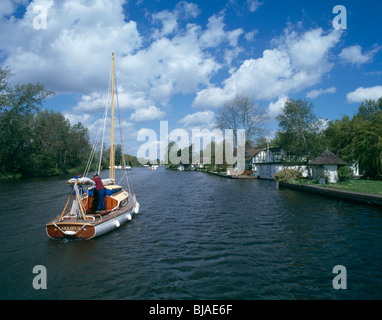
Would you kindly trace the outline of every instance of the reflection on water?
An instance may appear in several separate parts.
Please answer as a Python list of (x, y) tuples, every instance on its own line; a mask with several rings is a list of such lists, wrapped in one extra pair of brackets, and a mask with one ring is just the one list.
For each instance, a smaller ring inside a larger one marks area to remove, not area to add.
[[(232, 180), (197, 172), (170, 171), (163, 168), (153, 171), (135, 167), (129, 174), (140, 205), (140, 213), (131, 222), (112, 232), (90, 241), (51, 241), (45, 233), (45, 224), (62, 210), (68, 196), (65, 180), (70, 177), (49, 178), (0, 183), (0, 222), (1, 254), (0, 299), (305, 299), (382, 299), (382, 244), (382, 209), (327, 198), (317, 195), (290, 190), (278, 190), (276, 182), (260, 180)], [(345, 265), (348, 275), (348, 290), (334, 290), (332, 285), (334, 265)], [(32, 270), (35, 265), (44, 265), (47, 270), (47, 290), (34, 290), (32, 286), (33, 276)]]

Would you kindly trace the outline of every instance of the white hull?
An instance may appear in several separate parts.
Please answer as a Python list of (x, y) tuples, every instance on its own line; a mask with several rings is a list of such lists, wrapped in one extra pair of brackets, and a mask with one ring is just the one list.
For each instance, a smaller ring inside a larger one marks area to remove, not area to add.
[(95, 234), (93, 238), (100, 236), (108, 232), (121, 226), (132, 219), (134, 216), (133, 208), (120, 215), (113, 219), (111, 219), (100, 224), (95, 227)]

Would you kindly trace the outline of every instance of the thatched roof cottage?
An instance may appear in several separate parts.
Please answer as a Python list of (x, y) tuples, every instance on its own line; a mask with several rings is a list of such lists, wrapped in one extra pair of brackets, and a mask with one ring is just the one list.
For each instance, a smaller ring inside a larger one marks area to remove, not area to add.
[(337, 174), (337, 169), (338, 165), (349, 165), (348, 163), (341, 159), (330, 151), (327, 148), (321, 155), (314, 159), (309, 162), (312, 166), (313, 172), (313, 178), (323, 177), (326, 169), (328, 174), (328, 178), (330, 183), (336, 183), (338, 179)]

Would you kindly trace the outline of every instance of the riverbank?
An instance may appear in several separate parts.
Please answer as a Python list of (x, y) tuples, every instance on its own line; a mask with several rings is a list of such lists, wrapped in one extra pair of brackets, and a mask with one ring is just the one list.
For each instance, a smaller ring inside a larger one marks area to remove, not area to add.
[(233, 175), (229, 175), (222, 173), (208, 171), (200, 170), (196, 169), (195, 171), (204, 172), (209, 174), (218, 176), (231, 179), (256, 179), (259, 177), (252, 175), (239, 175), (235, 176)]
[(356, 192), (324, 187), (309, 185), (296, 184), (283, 182), (279, 182), (279, 187), (284, 188), (295, 189), (310, 192), (321, 194), (327, 196), (341, 199), (345, 200), (358, 202), (370, 205), (373, 205), (382, 207), (382, 196), (375, 195)]

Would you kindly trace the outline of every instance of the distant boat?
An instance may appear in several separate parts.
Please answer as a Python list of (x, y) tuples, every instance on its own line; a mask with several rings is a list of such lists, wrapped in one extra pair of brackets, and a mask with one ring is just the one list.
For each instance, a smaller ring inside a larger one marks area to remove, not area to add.
[[(139, 203), (137, 202), (135, 194), (132, 193), (126, 172), (123, 177), (126, 177), (127, 186), (125, 187), (115, 184), (114, 165), (114, 143), (113, 139), (114, 133), (114, 55), (113, 52), (112, 57), (111, 88), (111, 140), (110, 163), (110, 178), (102, 180), (106, 190), (105, 202), (106, 208), (103, 212), (95, 212), (95, 206), (98, 204), (93, 204), (93, 188), (95, 183), (92, 179), (85, 177), (88, 173), (95, 151), (96, 146), (93, 147), (83, 178), (75, 179), (70, 179), (67, 183), (73, 187), (65, 206), (61, 214), (46, 224), (46, 231), (48, 236), (53, 239), (91, 239), (117, 228), (133, 218), (133, 216), (139, 212)], [(99, 174), (101, 166), (101, 161), (98, 166), (98, 174)], [(72, 199), (72, 204), (71, 209), (67, 207)], [(107, 112), (105, 112), (104, 124), (106, 122)], [(123, 165), (126, 170), (128, 166)], [(84, 188), (85, 192), (80, 191)], [(101, 142), (103, 147), (103, 139)], [(101, 155), (99, 159), (103, 159)]]
[(158, 165), (152, 165), (147, 168), (150, 170), (154, 170), (154, 171), (158, 169)]
[(183, 165), (179, 165), (178, 168), (179, 171), (184, 171), (184, 166)]
[[(127, 166), (119, 165), (118, 166), (114, 166), (114, 169), (121, 170), (131, 170), (131, 166)], [(110, 167), (109, 168), (110, 170)]]

